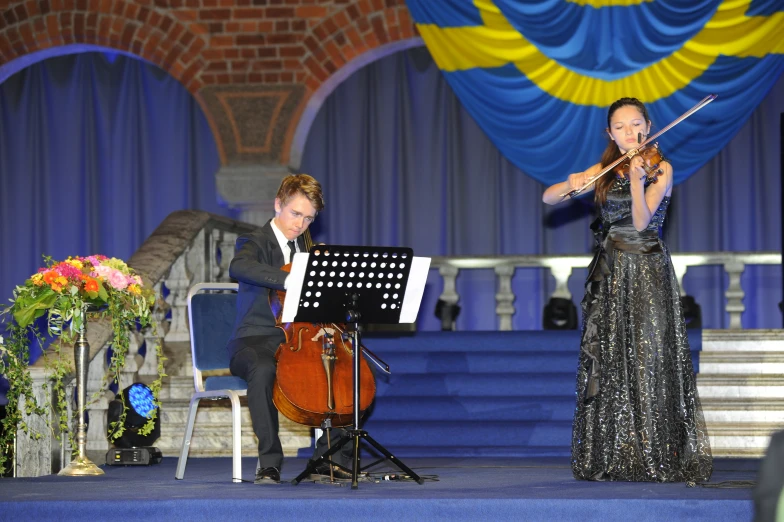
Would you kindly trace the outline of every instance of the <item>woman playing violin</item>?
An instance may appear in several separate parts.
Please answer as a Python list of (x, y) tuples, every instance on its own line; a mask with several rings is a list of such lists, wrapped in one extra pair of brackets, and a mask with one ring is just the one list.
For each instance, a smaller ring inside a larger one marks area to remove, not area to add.
[[(712, 457), (696, 386), (685, 323), (680, 302), (679, 287), (668, 249), (659, 236), (673, 188), (673, 166), (659, 157), (654, 165), (646, 163), (646, 155), (635, 153), (650, 131), (651, 124), (645, 106), (636, 98), (621, 98), (609, 106), (606, 131), (610, 141), (599, 163), (545, 190), (542, 201), (552, 205), (564, 200), (563, 194), (593, 190), (600, 216), (592, 226), (599, 248), (590, 266), (582, 305), (583, 321), (577, 380), (577, 402), (573, 424), (572, 457), (573, 474), (577, 479), (670, 482), (708, 481), (712, 471)], [(590, 182), (601, 171), (626, 154), (627, 158), (619, 168), (619, 177), (613, 171)]]

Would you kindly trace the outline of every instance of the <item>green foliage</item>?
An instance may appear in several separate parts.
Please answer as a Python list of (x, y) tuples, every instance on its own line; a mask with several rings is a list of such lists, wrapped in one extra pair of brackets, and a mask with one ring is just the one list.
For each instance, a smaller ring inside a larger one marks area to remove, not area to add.
[[(158, 398), (164, 376), (162, 348), (152, 318), (152, 308), (155, 302), (154, 292), (123, 261), (103, 256), (74, 257), (58, 264), (45, 257), (46, 266), (15, 289), (11, 304), (0, 311), (0, 316), (8, 314), (14, 319), (7, 324), (6, 337), (0, 337), (0, 373), (8, 380), (10, 387), (7, 393), (8, 404), (0, 438), (0, 476), (4, 471), (17, 429), (37, 441), (44, 435), (31, 428), (24, 420), (24, 415), (45, 415), (50, 411), (58, 411), (58, 431), (71, 437), (72, 448), (77, 449), (69, 425), (64, 379), (74, 371), (61, 356), (61, 349), (73, 345), (82, 329), (86, 327), (89, 319), (107, 318), (111, 321), (112, 331), (111, 345), (112, 355), (108, 370), (96, 395), (103, 393), (111, 380), (118, 383), (129, 350), (131, 330), (152, 327), (158, 361), (158, 377), (151, 385), (156, 405), (160, 405)], [(29, 371), (30, 337), (37, 339), (43, 347), (43, 338), (35, 320), (47, 315), (46, 327), (48, 335), (57, 338), (44, 353), (44, 368), (52, 385), (55, 404), (47, 402), (39, 404), (35, 397), (32, 378)], [(144, 430), (152, 431), (154, 416), (145, 425)], [(126, 413), (125, 407), (120, 422), (124, 421)], [(121, 429), (112, 436), (120, 437)]]

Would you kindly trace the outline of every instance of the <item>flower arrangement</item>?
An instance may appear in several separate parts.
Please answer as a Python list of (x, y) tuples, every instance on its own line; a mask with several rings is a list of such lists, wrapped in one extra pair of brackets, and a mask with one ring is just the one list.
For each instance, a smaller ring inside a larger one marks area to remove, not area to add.
[[(4, 431), (0, 435), (0, 475), (3, 471), (9, 445), (18, 427), (33, 438), (41, 438), (41, 433), (31, 433), (18, 407), (20, 398), (25, 397), (24, 414), (44, 414), (48, 408), (56, 407), (59, 411), (59, 428), (64, 433), (69, 433), (65, 393), (63, 378), (73, 371), (60, 357), (60, 346), (73, 344), (89, 316), (109, 317), (112, 325), (111, 358), (108, 372), (100, 389), (104, 389), (110, 378), (117, 382), (129, 347), (131, 330), (152, 325), (152, 308), (155, 302), (154, 291), (122, 260), (99, 255), (85, 257), (70, 257), (61, 263), (45, 257), (46, 266), (41, 268), (21, 285), (16, 287), (10, 304), (0, 312), (0, 316), (10, 314), (6, 338), (0, 338), (0, 372), (9, 382), (7, 414), (3, 422)], [(45, 366), (52, 378), (57, 404), (38, 404), (34, 396), (31, 377), (28, 370), (31, 337), (37, 338), (43, 347), (43, 337), (35, 320), (47, 315), (46, 332), (59, 340), (44, 352)], [(158, 358), (158, 379), (150, 385), (157, 401), (163, 375), (163, 359), (160, 343), (156, 343)], [(115, 439), (122, 434), (123, 417), (113, 426)], [(142, 430), (152, 430), (155, 412)]]

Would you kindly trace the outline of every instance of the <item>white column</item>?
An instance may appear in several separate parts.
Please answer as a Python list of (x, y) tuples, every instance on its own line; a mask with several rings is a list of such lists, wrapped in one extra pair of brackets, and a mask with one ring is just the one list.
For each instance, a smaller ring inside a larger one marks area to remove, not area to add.
[(507, 265), (505, 266), (496, 266), (495, 271), (498, 281), (498, 291), (496, 294), (496, 313), (499, 318), (499, 330), (504, 331), (512, 331), (512, 317), (515, 313), (515, 309), (513, 304), (515, 297), (512, 291), (511, 284), (511, 280), (515, 270), (514, 266)]

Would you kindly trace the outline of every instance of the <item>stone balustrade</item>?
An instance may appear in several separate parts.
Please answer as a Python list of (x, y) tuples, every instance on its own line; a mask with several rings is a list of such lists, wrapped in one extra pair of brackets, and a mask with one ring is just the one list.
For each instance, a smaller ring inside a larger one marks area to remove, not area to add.
[[(155, 327), (133, 334), (126, 366), (119, 380), (119, 390), (134, 382), (150, 382), (155, 378), (157, 365), (155, 344), (162, 342), (169, 359), (165, 370), (168, 375), (189, 375), (191, 370), (186, 301), (188, 289), (198, 282), (229, 282), (228, 269), (237, 235), (253, 230), (256, 226), (200, 211), (178, 211), (170, 214), (127, 262), (162, 296), (154, 310)], [(431, 266), (443, 277), (443, 291), (440, 298), (449, 304), (457, 304), (460, 298), (455, 283), (461, 270), (494, 269), (497, 278), (496, 309), (500, 330), (511, 330), (515, 306), (511, 281), (517, 269), (548, 268), (556, 283), (552, 297), (572, 298), (567, 285), (573, 269), (587, 267), (592, 257), (588, 255), (572, 256), (529, 255), (523, 256), (433, 257)], [(87, 335), (91, 347), (89, 376), (87, 386), (89, 424), (87, 450), (98, 463), (108, 449), (106, 412), (113, 393), (105, 387), (103, 378), (107, 370), (106, 359), (111, 330), (107, 320), (90, 322)], [(689, 266), (704, 265), (722, 265), (729, 275), (726, 310), (730, 313), (730, 329), (740, 329), (744, 293), (740, 282), (746, 265), (781, 264), (781, 255), (777, 252), (707, 253), (675, 254), (671, 257), (680, 284)], [(61, 442), (41, 419), (35, 425), (44, 435), (43, 440), (33, 441), (21, 433), (16, 439), (16, 476), (38, 476), (57, 472), (62, 464), (68, 462), (71, 448), (66, 436)], [(42, 400), (47, 393), (47, 377), (39, 360), (31, 369)], [(64, 348), (63, 355), (72, 359), (72, 352)], [(69, 395), (74, 396), (71, 382)]]
[[(548, 268), (555, 280), (555, 289), (551, 297), (571, 299), (568, 283), (574, 268), (586, 268), (592, 259), (591, 255), (532, 255), (512, 256), (445, 257), (432, 257), (431, 267), (437, 269), (443, 280), (443, 289), (439, 299), (450, 305), (457, 304), (460, 297), (456, 289), (456, 280), (461, 270), (486, 269), (494, 269), (497, 278), (496, 313), (500, 330), (512, 330), (512, 317), (515, 312), (511, 281), (516, 269), (537, 268)], [(780, 265), (782, 260), (781, 252), (704, 252), (696, 253), (672, 254), (672, 261), (683, 296), (688, 293), (683, 287), (683, 278), (689, 266), (722, 265), (729, 276), (729, 283), (725, 293), (727, 300), (725, 309), (729, 314), (730, 320), (729, 329), (742, 329), (742, 314), (745, 309), (743, 302), (745, 294), (741, 285), (741, 276), (747, 265)]]

